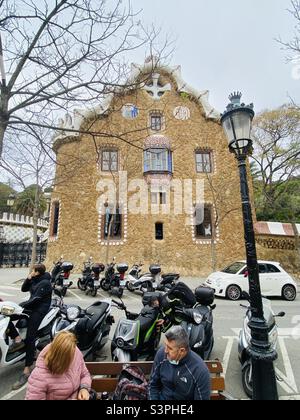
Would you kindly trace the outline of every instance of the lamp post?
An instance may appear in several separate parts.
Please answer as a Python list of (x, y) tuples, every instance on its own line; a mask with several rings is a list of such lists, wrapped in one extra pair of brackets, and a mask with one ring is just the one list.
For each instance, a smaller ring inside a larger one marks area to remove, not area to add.
[(264, 317), (264, 313), (261, 292), (253, 223), (247, 178), (247, 158), (252, 152), (251, 128), (254, 116), (253, 103), (247, 106), (240, 101), (242, 94), (239, 92), (229, 95), (230, 103), (221, 118), (222, 125), (228, 140), (230, 152), (234, 153), (238, 163), (240, 178), (240, 183), (245, 239), (248, 273), (249, 288), (251, 311), (251, 319), (249, 325), (251, 332), (251, 343), (248, 350), (252, 364), (253, 400), (277, 400), (278, 398), (276, 379), (273, 362), (277, 357), (277, 352), (271, 348), (268, 336), (268, 326)]
[(15, 196), (14, 194), (10, 194), (8, 197), (7, 201), (7, 205), (9, 209), (9, 213), (10, 213), (13, 206), (14, 206), (15, 200)]

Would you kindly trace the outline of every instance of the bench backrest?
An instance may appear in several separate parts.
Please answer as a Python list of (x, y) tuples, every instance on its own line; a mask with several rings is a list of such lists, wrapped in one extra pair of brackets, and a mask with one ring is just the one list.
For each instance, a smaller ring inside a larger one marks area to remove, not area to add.
[[(126, 363), (118, 362), (97, 362), (93, 363), (85, 363), (92, 377), (92, 388), (98, 392), (114, 392), (118, 382), (118, 377)], [(223, 376), (221, 376), (223, 369), (221, 362), (217, 361), (205, 361), (211, 375), (211, 399), (214, 400), (224, 399), (222, 392), (225, 391), (225, 381)], [(150, 375), (153, 362), (130, 362), (130, 365), (135, 365), (139, 366), (147, 377)]]

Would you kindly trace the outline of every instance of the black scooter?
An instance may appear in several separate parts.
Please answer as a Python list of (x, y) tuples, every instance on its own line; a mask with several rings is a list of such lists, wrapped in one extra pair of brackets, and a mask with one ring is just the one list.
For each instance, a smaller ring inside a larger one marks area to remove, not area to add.
[(217, 305), (213, 305), (214, 299), (214, 291), (209, 288), (201, 286), (196, 289), (194, 294), (184, 283), (178, 283), (172, 290), (163, 297), (165, 304), (164, 308), (165, 312), (169, 307), (168, 313), (168, 317), (173, 324), (179, 324), (185, 329), (189, 336), (190, 347), (195, 352), (202, 357), (203, 360), (209, 360), (210, 355), (214, 345), (213, 322), (213, 311)]
[(53, 269), (51, 273), (51, 282), (53, 289), (58, 289), (61, 293), (61, 294), (63, 298), (66, 294), (67, 290), (73, 283), (69, 278), (70, 277), (70, 273), (73, 268), (74, 267), (72, 263), (68, 262), (63, 262), (62, 257), (60, 260), (56, 262)]
[(84, 262), (84, 266), (82, 272), (82, 277), (80, 278), (78, 278), (77, 285), (78, 288), (83, 291), (86, 291), (89, 278), (92, 273), (92, 257), (89, 257), (88, 261)]
[(105, 273), (105, 277), (101, 280), (100, 285), (103, 290), (108, 292), (112, 295), (116, 296), (120, 298), (123, 296), (124, 288), (126, 284), (125, 278), (125, 274), (128, 269), (128, 265), (124, 263), (125, 264), (118, 264), (116, 268), (117, 268), (118, 273), (115, 273), (115, 259), (113, 259), (113, 263), (109, 264)]
[(51, 334), (53, 338), (59, 331), (71, 331), (77, 336), (77, 346), (81, 351), (85, 359), (97, 352), (108, 342), (111, 326), (114, 322), (114, 318), (111, 315), (111, 301), (97, 301), (86, 309), (83, 309), (76, 305), (63, 305), (60, 309), (60, 315), (56, 320), (53, 325)]

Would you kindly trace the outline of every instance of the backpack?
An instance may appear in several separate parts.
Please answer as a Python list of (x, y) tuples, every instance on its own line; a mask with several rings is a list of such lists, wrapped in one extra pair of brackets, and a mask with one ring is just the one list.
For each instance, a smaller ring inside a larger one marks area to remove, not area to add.
[(148, 392), (148, 383), (142, 369), (137, 366), (126, 365), (120, 373), (118, 383), (113, 396), (113, 400), (147, 400)]

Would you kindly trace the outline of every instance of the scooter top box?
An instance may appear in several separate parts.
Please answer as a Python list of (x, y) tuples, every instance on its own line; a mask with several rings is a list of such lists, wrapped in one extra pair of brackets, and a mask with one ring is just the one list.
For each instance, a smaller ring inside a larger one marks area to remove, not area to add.
[(95, 274), (98, 274), (104, 271), (105, 269), (105, 268), (104, 264), (100, 263), (95, 263), (94, 265), (93, 263), (92, 270)]
[(149, 305), (151, 304), (151, 300), (156, 298), (159, 299), (161, 295), (165, 294), (161, 292), (147, 292), (143, 294), (142, 302), (144, 306)]
[(207, 305), (212, 305), (214, 301), (214, 290), (210, 288), (202, 286), (195, 288), (195, 295), (197, 302), (201, 304), (202, 305), (209, 306)]
[(121, 274), (125, 273), (128, 270), (129, 266), (125, 263), (120, 263), (122, 264), (118, 264), (116, 268), (117, 268), (117, 271)]
[(73, 268), (74, 267), (72, 263), (70, 262), (63, 262), (61, 266), (62, 270), (65, 271), (71, 271)]
[(151, 274), (156, 275), (160, 273), (161, 271), (161, 267), (158, 265), (153, 265), (155, 264), (151, 265), (150, 264), (149, 270)]

